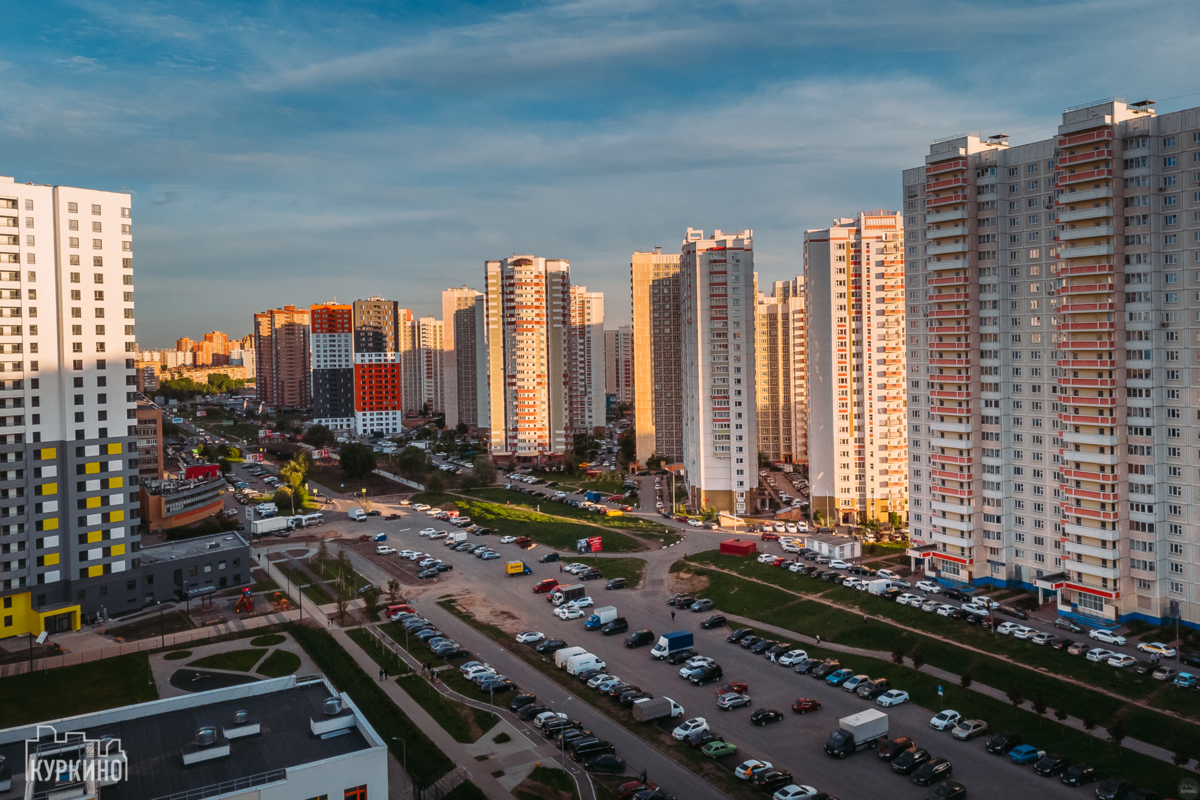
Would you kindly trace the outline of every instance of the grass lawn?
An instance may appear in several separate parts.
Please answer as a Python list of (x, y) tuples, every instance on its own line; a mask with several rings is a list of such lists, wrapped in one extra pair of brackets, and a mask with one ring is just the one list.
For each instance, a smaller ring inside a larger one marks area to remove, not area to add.
[(195, 627), (185, 611), (180, 610), (159, 615), (147, 616), (137, 621), (119, 625), (105, 629), (106, 635), (122, 638), (127, 641), (133, 641), (161, 636), (164, 632), (168, 634), (191, 630)]
[[(903, 632), (874, 620), (864, 623), (859, 615), (793, 596), (779, 589), (677, 562), (671, 570), (687, 569), (710, 580), (703, 593), (722, 611), (747, 616), (778, 627), (841, 644), (890, 652), (898, 646), (911, 655), (919, 651), (926, 663), (959, 674), (968, 673), (975, 681), (1003, 690), (1015, 685), (1026, 700), (1041, 697), (1050, 709), (1062, 708), (1077, 718), (1092, 713), (1102, 727), (1120, 713), (1130, 736), (1171, 749), (1180, 741), (1195, 741), (1194, 726), (1125, 704), (1116, 699), (986, 655), (971, 653), (943, 639)], [(1031, 742), (1048, 742), (1073, 761), (1098, 762), (1142, 786), (1151, 786), (1168, 793), (1187, 773), (1168, 764), (1107, 743), (1011, 705), (956, 686), (946, 686), (943, 680), (882, 660), (816, 650), (819, 655), (837, 657), (843, 665), (876, 677), (887, 677), (911, 693), (913, 703), (929, 709), (952, 707), (969, 717), (987, 719), (992, 730), (1015, 729)], [(969, 627), (936, 616), (933, 621), (955, 625), (954, 635)], [(929, 614), (901, 606), (893, 611), (910, 611), (927, 618)], [(936, 695), (939, 682), (947, 689), (944, 699)], [(1072, 657), (1050, 650), (1049, 654), (1074, 661)], [(1154, 725), (1144, 715), (1156, 718)]]
[[(400, 623), (386, 623), (379, 626), (380, 630), (419, 662), (434, 667), (445, 666), (448, 662), (434, 656), (425, 645), (423, 641), (413, 636), (406, 636), (406, 631)], [(409, 647), (405, 646), (407, 639)]]
[[(468, 493), (472, 496), (501, 505), (507, 503), (533, 509), (539, 506), (544, 514), (592, 523), (597, 525), (625, 530), (636, 535), (655, 534), (661, 535), (667, 529), (662, 526), (631, 515), (609, 516), (601, 515), (586, 509), (542, 498), (538, 498), (501, 488), (476, 489)], [(637, 503), (627, 503), (635, 507)]]
[[(539, 764), (513, 792), (516, 796), (525, 800), (542, 800), (547, 797), (556, 797), (565, 800), (578, 800), (578, 794), (575, 783), (569, 774), (560, 769), (545, 767)], [(549, 794), (542, 791), (535, 792), (527, 791), (521, 788), (528, 783), (536, 784), (548, 790)]]
[(410, 672), (408, 665), (397, 655), (381, 645), (378, 639), (362, 629), (357, 628), (347, 631), (347, 635), (354, 641), (381, 667), (387, 670), (390, 675), (399, 676)]
[(280, 634), (267, 634), (267, 635), (255, 637), (250, 642), (251, 647), (270, 647), (278, 645), (286, 641), (286, 637)]
[[(646, 563), (643, 559), (636, 558), (569, 557), (571, 563), (577, 562), (598, 568), (602, 571), (605, 579), (621, 577), (626, 578), (629, 588), (636, 588), (640, 586)], [(602, 605), (599, 599), (602, 595), (606, 600), (608, 596), (600, 585), (600, 594), (594, 595), (598, 605)]]
[(358, 590), (369, 583), (364, 577), (347, 565), (343, 567), (336, 560), (327, 560), (317, 571), (335, 591), (341, 584), (344, 569), (345, 586), (353, 592), (352, 597), (357, 597)]
[(264, 571), (257, 569), (252, 571), (252, 578), (256, 582), (250, 587), (253, 594), (257, 594), (263, 592), (278, 590), (280, 588), (273, 579), (266, 575)]
[(262, 657), (265, 651), (244, 649), (215, 654), (191, 662), (186, 666), (202, 669), (217, 669), (244, 672), (249, 672)]
[(537, 542), (557, 549), (575, 552), (577, 540), (600, 535), (605, 552), (634, 552), (643, 549), (642, 543), (630, 536), (614, 530), (601, 528), (547, 515), (523, 507), (497, 504), (448, 495), (417, 494), (413, 502), (423, 502), (435, 507), (447, 502), (454, 502), (462, 513), (470, 517), (472, 521), (490, 528), (502, 535), (525, 535)]
[(442, 800), (486, 800), (487, 795), (473, 783), (468, 780), (460, 784), (453, 790), (446, 795)]
[(289, 566), (284, 562), (274, 562), (274, 566), (290, 579), (292, 586), (304, 586), (301, 590), (302, 594), (316, 604), (323, 605), (335, 602), (334, 598), (329, 595), (321, 585), (317, 584), (305, 573), (297, 568)]
[[(410, 488), (373, 473), (361, 479), (348, 478), (338, 465), (315, 464), (310, 477), (311, 481), (333, 492), (348, 496), (353, 495), (358, 498), (364, 497), (362, 491), (365, 487), (367, 500), (375, 497), (411, 491)], [(381, 468), (387, 469), (381, 463)]]
[(182, 651), (175, 651), (166, 653), (163, 660), (183, 660), (192, 656), (192, 651), (184, 650)]
[(0, 708), (4, 709), (4, 726), (13, 726), (82, 714), (115, 707), (152, 701), (159, 698), (151, 676), (147, 654), (143, 652), (71, 666), (8, 677), (0, 682)]
[(494, 726), (497, 720), (491, 713), (451, 699), (441, 694), (423, 677), (415, 672), (397, 679), (397, 684), (426, 711), (457, 741), (464, 744), (475, 742)]
[(270, 678), (277, 678), (292, 674), (300, 668), (301, 660), (296, 654), (283, 650), (274, 650), (257, 669), (257, 673)]

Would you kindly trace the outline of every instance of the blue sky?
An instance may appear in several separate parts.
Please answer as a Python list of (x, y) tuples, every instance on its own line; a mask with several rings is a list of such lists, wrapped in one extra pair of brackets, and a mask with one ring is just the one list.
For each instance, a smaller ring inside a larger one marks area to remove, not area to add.
[(1063, 107), (1115, 95), (1160, 100), (1160, 112), (1199, 105), (1200, 4), (1169, 2), (822, 2), (751, 0), (729, 3), (603, 0), (551, 3), (142, 2), (41, 2), (6, 4), (5, 47), (0, 52), (0, 173), (36, 183), (60, 183), (133, 192), (140, 343), (151, 348), (215, 328), (244, 335), (256, 309), (382, 294), (424, 313), (439, 314), (441, 288), (480, 283), (483, 260), (523, 252), (571, 259), (575, 282), (604, 292), (610, 324), (629, 320), (628, 259), (633, 249), (677, 249), (687, 227), (755, 230), (756, 264), (765, 282), (798, 272), (802, 231), (859, 209), (900, 207), (900, 170), (920, 164), (931, 139), (963, 131), (1012, 133), (1014, 144), (1051, 135)]

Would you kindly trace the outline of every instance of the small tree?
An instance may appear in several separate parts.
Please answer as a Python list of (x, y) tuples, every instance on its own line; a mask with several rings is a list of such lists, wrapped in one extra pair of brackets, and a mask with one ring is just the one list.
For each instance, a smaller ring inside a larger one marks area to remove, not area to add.
[(1007, 690), (1006, 695), (1007, 699), (1011, 702), (1014, 707), (1020, 707), (1024, 704), (1024, 699), (1021, 691), (1018, 685), (1014, 683), (1010, 683)]
[(344, 473), (352, 479), (361, 479), (371, 474), (376, 466), (376, 456), (369, 446), (359, 443), (350, 443), (343, 446), (340, 451), (341, 466)]
[(473, 475), (481, 486), (489, 486), (497, 482), (497, 471), (494, 463), (487, 456), (480, 456), (475, 459), (473, 466)]
[(1185, 767), (1191, 760), (1191, 745), (1185, 739), (1181, 739), (1176, 743), (1172, 757), (1172, 763), (1179, 767)]
[(1061, 703), (1054, 713), (1056, 719), (1061, 722), (1065, 721), (1069, 716), (1064, 704), (1063, 706)]
[(336, 441), (336, 436), (327, 426), (318, 424), (311, 427), (305, 433), (303, 437), (304, 442), (316, 448), (324, 448), (331, 447)]
[(282, 514), (285, 507), (287, 508), (287, 513), (290, 514), (294, 513), (293, 502), (294, 499), (292, 491), (287, 486), (278, 486), (274, 493), (273, 500)]
[(1117, 716), (1113, 721), (1108, 728), (1108, 741), (1119, 748), (1128, 733), (1126, 725), (1121, 717)]
[(1085, 732), (1091, 733), (1097, 725), (1097, 721), (1094, 712), (1088, 711), (1083, 715), (1081, 722)]
[(337, 560), (337, 570), (338, 574), (337, 581), (340, 587), (344, 592), (347, 588), (347, 583), (352, 570), (348, 555), (345, 550), (340, 550)]
[(972, 676), (968, 673), (963, 673), (960, 677), (960, 685), (965, 689), (970, 688), (973, 682)]
[(318, 549), (316, 556), (319, 570), (323, 572), (324, 565), (329, 560), (329, 552), (327, 543), (323, 535), (319, 542)]
[(336, 611), (340, 625), (345, 625), (345, 616), (347, 611), (350, 598), (349, 593), (344, 590), (339, 590), (337, 594), (336, 605)]
[(388, 591), (389, 603), (394, 605), (399, 602), (400, 583), (397, 580), (393, 579), (388, 581), (387, 587)]
[(903, 665), (905, 654), (905, 648), (901, 643), (894, 646), (892, 653), (892, 659), (894, 663)]
[(367, 618), (369, 620), (375, 618), (378, 612), (380, 592), (374, 586), (370, 586), (363, 591), (363, 596), (365, 603)]
[(915, 670), (919, 671), (925, 663), (922, 653), (918, 650), (912, 654), (911, 660), (912, 665)]
[(1047, 709), (1047, 703), (1043, 695), (1039, 693), (1034, 698), (1032, 702), (1032, 708), (1036, 714), (1040, 716), (1046, 713)]
[(469, 431), (469, 426), (466, 422), (461, 422), (456, 425), (455, 429), (458, 436), (466, 436)]
[(229, 460), (225, 458), (221, 458), (218, 462), (222, 474), (228, 474), (231, 472), (232, 466)]
[(425, 486), (425, 492), (433, 494), (440, 494), (444, 492), (446, 487), (445, 481), (440, 472), (434, 472), (426, 479)]

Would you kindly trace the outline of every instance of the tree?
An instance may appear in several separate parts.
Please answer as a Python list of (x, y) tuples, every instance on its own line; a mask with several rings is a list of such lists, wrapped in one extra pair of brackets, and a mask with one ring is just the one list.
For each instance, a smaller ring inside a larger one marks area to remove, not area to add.
[(426, 479), (425, 486), (425, 492), (433, 494), (440, 494), (444, 492), (446, 487), (445, 481), (440, 472), (434, 472)]
[(232, 468), (232, 466), (228, 459), (222, 458), (218, 461), (222, 474), (229, 474)]
[(1120, 747), (1124, 739), (1128, 734), (1127, 728), (1123, 719), (1118, 715), (1108, 727), (1108, 741), (1115, 746)]
[(1089, 733), (1097, 727), (1097, 721), (1094, 712), (1089, 711), (1084, 714), (1081, 721), (1084, 730)]
[(304, 486), (312, 467), (312, 460), (306, 451), (297, 455), (280, 469), (280, 478), (286, 483), (293, 493), (297, 493)]
[(486, 456), (480, 456), (475, 459), (473, 466), (473, 475), (482, 486), (489, 486), (497, 482), (497, 471), (495, 466), (491, 459)]
[(893, 647), (892, 654), (892, 659), (894, 663), (902, 665), (904, 661), (905, 653), (906, 652), (903, 644), (898, 643)]
[(238, 448), (232, 445), (226, 445), (224, 448), (224, 456), (228, 459), (239, 459), (243, 457), (242, 451)]
[(369, 620), (374, 618), (378, 615), (379, 601), (380, 594), (378, 589), (373, 586), (368, 586), (362, 593), (365, 602), (367, 618)]
[(819, 509), (813, 512), (812, 518), (814, 522), (818, 525), (822, 525), (824, 520), (823, 514)]
[(376, 456), (369, 446), (359, 443), (348, 443), (341, 448), (340, 455), (341, 467), (346, 476), (353, 479), (361, 479), (371, 474), (376, 466)]
[(336, 436), (327, 426), (318, 424), (311, 427), (306, 432), (303, 437), (304, 442), (316, 448), (324, 448), (331, 447), (336, 441)]
[(337, 592), (336, 605), (336, 611), (340, 625), (345, 625), (345, 617), (350, 598), (349, 593), (342, 589)]
[(965, 689), (969, 688), (972, 684), (973, 680), (972, 676), (968, 673), (963, 673), (960, 677), (960, 685)]
[(912, 665), (915, 670), (920, 671), (921, 668), (925, 663), (922, 653), (918, 650), (911, 656)]
[(1069, 716), (1067, 711), (1064, 705), (1060, 704), (1058, 709), (1055, 710), (1055, 718), (1061, 722), (1066, 720)]
[(280, 513), (284, 513), (285, 506), (288, 514), (294, 514), (294, 495), (289, 487), (280, 485), (274, 491), (273, 501), (279, 509)]
[(627, 470), (629, 464), (634, 461), (636, 453), (636, 440), (632, 427), (619, 438), (619, 446), (618, 463), (622, 471)]
[(1016, 683), (1010, 683), (1006, 692), (1006, 696), (1014, 707), (1021, 707), (1024, 702), (1024, 698), (1019, 687)]
[(352, 569), (347, 552), (341, 549), (336, 560), (337, 564), (337, 583), (343, 590), (347, 590), (347, 582), (352, 571)]
[(889, 512), (888, 517), (888, 523), (891, 528), (900, 528), (902, 523), (900, 515), (896, 512)]
[(1032, 702), (1032, 708), (1036, 714), (1040, 716), (1046, 713), (1047, 709), (1047, 702), (1043, 695), (1039, 693), (1034, 698)]
[(759, 469), (765, 469), (771, 467), (771, 461), (769, 455), (763, 452), (758, 452), (757, 457)]
[(400, 583), (394, 579), (390, 579), (387, 584), (389, 601), (393, 605), (399, 602)]
[(428, 470), (428, 462), (426, 452), (421, 448), (409, 444), (395, 459), (396, 468), (402, 476), (412, 479), (421, 478)]
[(316, 557), (319, 571), (323, 572), (324, 564), (329, 560), (329, 552), (326, 540), (323, 535), (320, 540)]
[(1184, 739), (1179, 739), (1176, 744), (1172, 756), (1172, 763), (1179, 767), (1185, 767), (1191, 760), (1191, 746), (1189, 742)]
[(461, 422), (456, 425), (456, 432), (458, 436), (466, 436), (469, 432), (469, 424)]
[(580, 461), (574, 452), (568, 452), (564, 454), (562, 464), (566, 475), (573, 476), (578, 474)]
[(648, 457), (646, 463), (646, 468), (649, 470), (656, 471), (662, 468), (662, 466), (666, 461), (665, 456), (655, 453)]

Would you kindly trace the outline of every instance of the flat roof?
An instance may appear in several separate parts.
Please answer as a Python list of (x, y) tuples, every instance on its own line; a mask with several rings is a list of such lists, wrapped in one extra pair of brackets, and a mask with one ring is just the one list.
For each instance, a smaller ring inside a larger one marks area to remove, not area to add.
[[(0, 752), (12, 769), (13, 793), (18, 797), (25, 791), (25, 739), (41, 734), (41, 742), (53, 742), (54, 733), (83, 732), (89, 740), (109, 736), (118, 740), (127, 760), (127, 779), (103, 789), (104, 800), (150, 800), (356, 753), (384, 746), (376, 732), (343, 696), (343, 715), (354, 715), (358, 722), (339, 735), (326, 738), (312, 732), (310, 721), (330, 720), (324, 713), (323, 702), (336, 693), (323, 677), (297, 679), (292, 676), (120, 708), (93, 714), (0, 731)], [(217, 734), (216, 748), (229, 747), (228, 755), (184, 765), (184, 753), (195, 753), (197, 729), (215, 726)], [(246, 724), (260, 726), (258, 733), (227, 739), (222, 730), (235, 727), (234, 713), (243, 710), (249, 715)]]
[(143, 564), (175, 560), (191, 556), (227, 554), (234, 550), (248, 547), (248, 543), (235, 530), (195, 538), (146, 546), (141, 549), (140, 554)]

